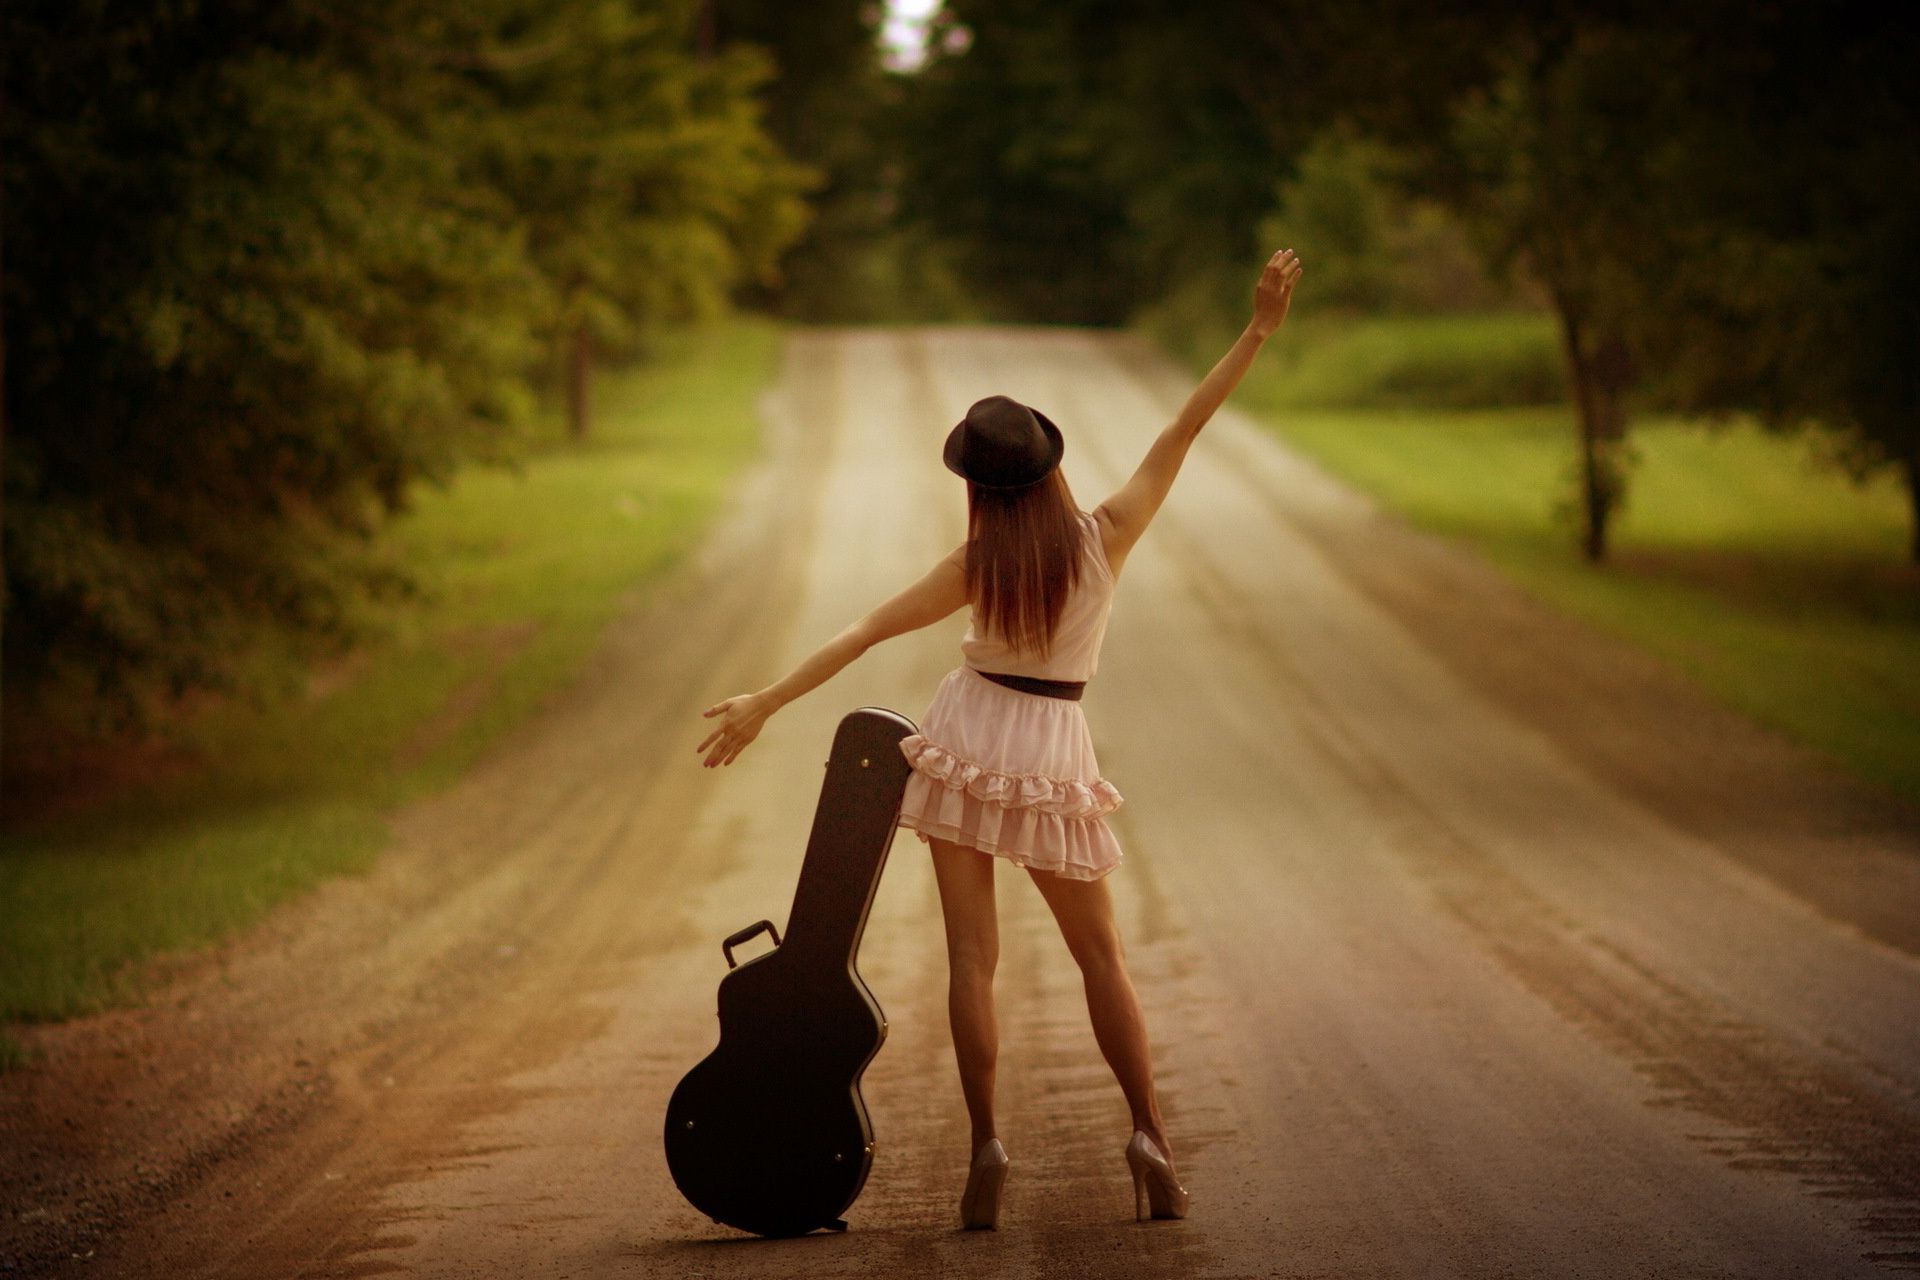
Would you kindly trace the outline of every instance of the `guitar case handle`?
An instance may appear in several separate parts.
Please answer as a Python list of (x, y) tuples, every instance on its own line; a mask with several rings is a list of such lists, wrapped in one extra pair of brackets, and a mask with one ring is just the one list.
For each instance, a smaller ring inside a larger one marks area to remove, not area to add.
[(767, 932), (771, 936), (774, 946), (778, 947), (781, 941), (779, 933), (771, 921), (763, 919), (727, 937), (723, 943), (723, 951), (730, 969), (736, 968), (737, 964), (732, 953), (735, 946), (742, 944), (760, 932)]

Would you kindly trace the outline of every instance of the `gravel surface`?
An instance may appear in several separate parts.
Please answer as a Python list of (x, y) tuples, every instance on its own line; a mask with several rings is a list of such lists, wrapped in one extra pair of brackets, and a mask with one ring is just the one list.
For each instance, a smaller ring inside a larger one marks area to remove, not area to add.
[(1103, 660), (1084, 704), (1106, 774), (1128, 798), (1113, 820), (1128, 858), (1113, 880), (1192, 1212), (1185, 1222), (1133, 1223), (1125, 1107), (1093, 1044), (1075, 969), (1025, 873), (1002, 867), (1001, 1131), (1013, 1161), (1000, 1232), (956, 1230), (968, 1135), (947, 1039), (940, 911), (923, 844), (900, 835), (867, 929), (861, 969), (892, 1024), (863, 1088), (878, 1138), (875, 1169), (844, 1234), (761, 1242), (707, 1222), (671, 1185), (658, 1134), (668, 1093), (714, 1042), (721, 937), (763, 916), (784, 922), (834, 723), (861, 704), (919, 715), (957, 654), (963, 616), (880, 647), (778, 718), (731, 769), (699, 768), (700, 708), (765, 683), (951, 549), (964, 534), (964, 492), (938, 461), (939, 440), (973, 398), (1000, 391), (1041, 405), (1067, 432), (1067, 477), (1087, 509), (1120, 484), (1186, 390), (1184, 378), (1130, 338), (1065, 330), (940, 329), (801, 331), (765, 407), (774, 447), (698, 559), (615, 626), (582, 678), (447, 793), (409, 808), (375, 871), (328, 885), (174, 973), (150, 1005), (31, 1031), (44, 1061), (0, 1078), (0, 1272), (105, 1276), (1275, 1276), (1872, 1276), (1920, 1266), (1920, 819), (1701, 699), (1657, 663), (1535, 606), (1468, 555), (1410, 530), (1227, 411), (1206, 431), (1158, 521), (1124, 566)]

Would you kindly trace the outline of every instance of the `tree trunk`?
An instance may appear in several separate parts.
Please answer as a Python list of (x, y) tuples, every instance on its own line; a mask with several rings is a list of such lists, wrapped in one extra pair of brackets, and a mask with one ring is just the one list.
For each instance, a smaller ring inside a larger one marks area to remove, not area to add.
[(1595, 564), (1605, 559), (1612, 518), (1624, 497), (1626, 428), (1624, 394), (1632, 378), (1626, 345), (1611, 334), (1596, 341), (1576, 308), (1557, 290), (1553, 292), (1575, 396), (1581, 447), (1582, 554)]
[(694, 43), (697, 60), (703, 63), (712, 61), (716, 51), (716, 25), (715, 0), (698, 0), (694, 20)]
[[(11, 583), (5, 572), (4, 516), (6, 420), (5, 320), (4, 291), (0, 289), (0, 618), (4, 618), (11, 595)], [(6, 100), (4, 75), (0, 75), (0, 116), (4, 115)], [(4, 257), (0, 254), (0, 280), (5, 280)], [(4, 207), (0, 205), (0, 226), (4, 226)]]
[(591, 425), (591, 383), (593, 354), (590, 334), (583, 323), (574, 328), (571, 343), (569, 389), (569, 420), (571, 437), (576, 441), (584, 440), (589, 436)]

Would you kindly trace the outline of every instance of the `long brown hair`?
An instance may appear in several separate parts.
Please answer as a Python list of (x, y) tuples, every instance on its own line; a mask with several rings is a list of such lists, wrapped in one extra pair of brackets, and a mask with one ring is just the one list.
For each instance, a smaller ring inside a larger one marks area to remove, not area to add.
[(979, 605), (986, 628), (997, 633), (1018, 649), (1047, 656), (1068, 596), (1080, 580), (1082, 535), (1075, 502), (1059, 467), (1042, 480), (1017, 489), (995, 490), (968, 483), (969, 531), (965, 571), (968, 600)]

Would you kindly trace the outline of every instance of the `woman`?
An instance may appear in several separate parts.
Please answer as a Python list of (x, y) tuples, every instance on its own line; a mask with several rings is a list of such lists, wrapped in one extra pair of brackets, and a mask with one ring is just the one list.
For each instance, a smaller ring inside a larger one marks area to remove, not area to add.
[(1189, 1197), (1178, 1181), (1153, 1082), (1148, 1041), (1104, 878), (1123, 858), (1105, 817), (1123, 802), (1100, 772), (1078, 698), (1095, 669), (1117, 575), (1172, 485), (1193, 440), (1248, 369), (1263, 343), (1283, 322), (1302, 269), (1291, 249), (1270, 258), (1257, 285), (1253, 317), (1231, 349), (1207, 375), (1125, 485), (1090, 513), (1078, 510), (1059, 467), (1064, 439), (1045, 415), (1000, 395), (977, 402), (946, 439), (945, 464), (968, 481), (969, 538), (920, 580), (846, 629), (777, 683), (757, 693), (729, 697), (703, 713), (722, 720), (697, 747), (707, 768), (732, 763), (774, 711), (827, 680), (876, 643), (936, 623), (971, 602), (973, 619), (961, 646), (965, 662), (943, 678), (917, 733), (900, 742), (912, 768), (899, 820), (930, 846), (945, 922), (950, 975), (949, 1014), (962, 1089), (972, 1125), (972, 1163), (961, 1209), (964, 1226), (995, 1228), (1008, 1161), (992, 1116), (997, 1034), (991, 986), (998, 952), (993, 873), (996, 856), (1026, 868), (1050, 909), (1081, 972), (1096, 1039), (1130, 1106), (1134, 1131), (1125, 1152), (1135, 1185), (1137, 1218), (1184, 1217)]

